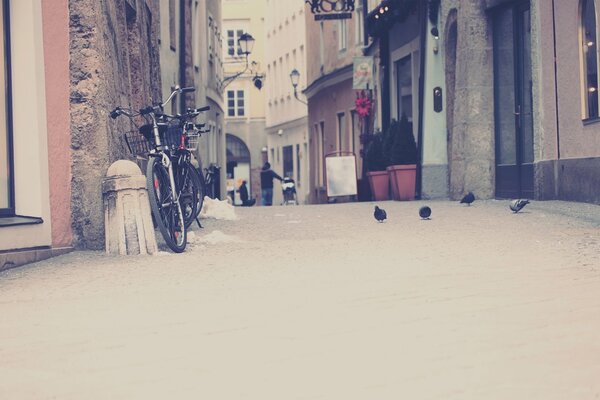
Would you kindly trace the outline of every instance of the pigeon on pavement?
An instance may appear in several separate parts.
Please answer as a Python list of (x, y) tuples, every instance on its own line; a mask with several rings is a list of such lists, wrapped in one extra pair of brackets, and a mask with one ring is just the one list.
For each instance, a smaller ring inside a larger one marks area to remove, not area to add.
[(515, 213), (519, 212), (522, 209), (528, 204), (530, 203), (529, 200), (525, 199), (518, 199), (511, 201), (509, 208)]
[(472, 192), (468, 192), (461, 200), (460, 203), (463, 204), (463, 203), (468, 205), (470, 206), (473, 201), (474, 203), (475, 198), (474, 194)]
[(386, 211), (385, 210), (380, 208), (377, 206), (375, 206), (374, 215), (375, 219), (379, 222), (383, 222), (387, 217)]
[(431, 208), (427, 206), (424, 206), (419, 209), (419, 214), (422, 219), (430, 219), (431, 212)]

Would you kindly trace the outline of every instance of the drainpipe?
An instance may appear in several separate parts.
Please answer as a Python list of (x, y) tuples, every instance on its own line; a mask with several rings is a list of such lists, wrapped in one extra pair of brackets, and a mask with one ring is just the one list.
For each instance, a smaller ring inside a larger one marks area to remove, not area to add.
[(560, 141), (559, 108), (558, 90), (557, 75), (557, 55), (556, 32), (555, 5), (555, 0), (552, 0), (552, 6), (553, 28), (553, 40), (554, 62), (554, 81), (555, 97), (556, 119), (556, 124), (557, 146), (557, 159), (560, 160)]
[(417, 140), (419, 147), (419, 156), (417, 161), (416, 182), (416, 196), (419, 200), (422, 195), (422, 171), (423, 147), (423, 130), (424, 110), (425, 102), (424, 104), (425, 91), (424, 93), (425, 81), (426, 62), (427, 58), (426, 55), (427, 45), (426, 47), (427, 37), (427, 6), (425, 2), (420, 2), (421, 14), (420, 54), (421, 59), (420, 64), (419, 93), (419, 112), (418, 116), (419, 120), (418, 136)]
[(391, 111), (390, 110), (390, 66), (389, 43), (389, 32), (387, 32), (380, 37), (380, 55), (381, 59), (380, 63), (382, 67), (381, 101), (382, 127), (382, 131), (384, 132), (389, 128)]
[(555, 4), (555, 0), (552, 0), (553, 35), (554, 77), (555, 101), (556, 123), (556, 138), (557, 142), (556, 146), (557, 150), (556, 154), (557, 158), (554, 169), (554, 192), (555, 198), (559, 198), (559, 162), (561, 158), (560, 147), (560, 127), (559, 104), (558, 92), (557, 71), (557, 55), (556, 32)]
[[(186, 48), (185, 50), (186, 43), (185, 4), (186, 0), (180, 0), (179, 9), (180, 7), (179, 20), (179, 80), (178, 85), (181, 87), (186, 87)], [(186, 108), (185, 100), (186, 96), (185, 94), (178, 95), (179, 107), (179, 112), (183, 113)]]

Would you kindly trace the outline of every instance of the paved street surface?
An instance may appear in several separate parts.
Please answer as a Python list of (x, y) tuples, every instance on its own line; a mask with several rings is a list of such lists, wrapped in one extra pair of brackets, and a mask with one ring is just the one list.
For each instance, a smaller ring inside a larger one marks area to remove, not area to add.
[(469, 207), (453, 202), (431, 201), (432, 221), (420, 221), (417, 211), (423, 202), (385, 202), (379, 204), (388, 211), (389, 221), (378, 225), (372, 217), (373, 203), (236, 209), (239, 221), (206, 220), (186, 254), (122, 258), (94, 252), (80, 252), (0, 273), (0, 399), (277, 399), (377, 400), (390, 399), (514, 399), (600, 399), (600, 206), (559, 202), (534, 202), (517, 215), (510, 212), (506, 201), (478, 201)]

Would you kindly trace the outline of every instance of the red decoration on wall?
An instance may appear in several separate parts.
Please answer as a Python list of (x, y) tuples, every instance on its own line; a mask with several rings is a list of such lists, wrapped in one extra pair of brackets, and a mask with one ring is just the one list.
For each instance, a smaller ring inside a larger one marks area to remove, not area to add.
[(355, 101), (355, 105), (356, 111), (360, 117), (360, 118), (364, 118), (370, 115), (372, 106), (372, 102), (368, 95), (363, 91), (359, 91), (361, 92), (357, 92), (357, 97)]

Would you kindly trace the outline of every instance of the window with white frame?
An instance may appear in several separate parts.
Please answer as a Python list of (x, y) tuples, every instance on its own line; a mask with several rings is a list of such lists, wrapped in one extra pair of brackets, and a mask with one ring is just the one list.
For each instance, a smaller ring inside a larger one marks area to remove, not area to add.
[(241, 117), (245, 116), (245, 101), (244, 90), (227, 90), (227, 109), (229, 117)]
[(242, 56), (242, 50), (238, 42), (239, 38), (243, 35), (244, 31), (243, 29), (227, 29), (227, 56), (230, 57)]
[(355, 43), (356, 45), (360, 45), (364, 44), (364, 17), (362, 5), (356, 9), (356, 16), (354, 17), (355, 21)]
[(338, 20), (338, 50), (341, 51), (345, 50), (347, 47), (347, 24), (346, 19), (340, 19), (342, 20)]
[(581, 27), (582, 55), (581, 59), (583, 64), (582, 73), (582, 105), (583, 119), (599, 118), (599, 113), (598, 88), (598, 39), (596, 15), (594, 0), (582, 0), (581, 13)]

